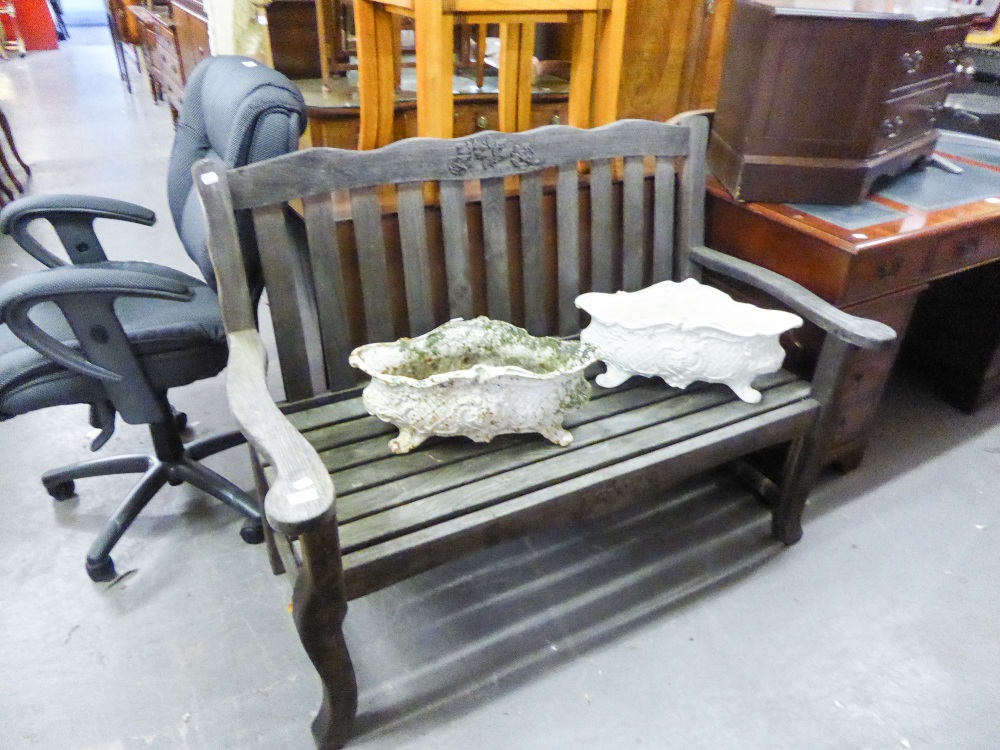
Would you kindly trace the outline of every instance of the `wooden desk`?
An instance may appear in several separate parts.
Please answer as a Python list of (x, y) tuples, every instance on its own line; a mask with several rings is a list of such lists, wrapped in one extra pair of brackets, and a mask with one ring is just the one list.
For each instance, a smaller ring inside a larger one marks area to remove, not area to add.
[[(738, 203), (715, 178), (710, 178), (706, 228), (709, 246), (759, 264), (798, 281), (840, 308), (888, 323), (903, 339), (918, 299), (930, 283), (1000, 259), (1000, 142), (942, 130), (937, 150), (965, 168), (963, 175), (954, 175), (933, 167), (903, 175), (877, 191), (870, 200), (851, 206)], [(862, 458), (868, 425), (898, 352), (898, 347), (884, 353), (858, 355), (852, 367), (847, 392), (840, 397), (837, 433), (828, 460), (849, 470)], [(963, 348), (990, 347), (971, 376), (984, 394), (997, 382), (993, 363), (998, 337), (936, 326), (934, 331), (923, 325), (917, 343), (921, 358), (939, 359), (928, 366), (955, 365), (954, 355)], [(974, 286), (980, 277), (978, 295), (967, 290), (945, 296), (944, 307), (988, 305), (997, 298), (993, 273), (980, 272), (967, 277)], [(815, 347), (809, 330), (797, 334), (802, 355), (799, 367), (809, 368)], [(966, 310), (965, 318), (976, 315), (984, 320), (998, 317)], [(932, 320), (941, 317), (933, 312), (920, 316)], [(944, 347), (935, 345), (935, 340), (949, 344)]]

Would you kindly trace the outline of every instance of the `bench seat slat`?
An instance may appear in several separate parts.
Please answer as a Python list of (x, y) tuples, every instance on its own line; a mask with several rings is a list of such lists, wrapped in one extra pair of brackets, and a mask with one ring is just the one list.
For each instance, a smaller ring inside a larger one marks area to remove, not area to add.
[[(349, 445), (335, 437), (333, 442), (325, 442), (323, 435), (314, 431), (324, 431), (328, 426), (320, 419), (311, 419), (305, 411), (293, 415), (293, 424), (306, 435), (316, 450), (322, 453), (328, 469), (340, 471), (363, 462), (391, 458), (387, 440), (374, 441), (364, 445), (357, 443), (338, 451), (337, 446)], [(323, 412), (331, 417), (330, 426), (341, 425), (354, 418), (368, 416), (361, 399), (356, 397), (353, 401), (357, 408), (352, 410), (344, 406), (334, 410), (331, 406), (322, 407)], [(619, 392), (630, 391), (639, 384), (635, 382), (613, 390), (595, 389), (591, 402), (568, 415), (566, 423), (569, 428), (593, 408), (594, 402)], [(382, 426), (369, 428), (372, 436), (391, 433), (395, 428), (372, 417), (368, 421), (373, 425)], [(395, 461), (403, 463), (410, 461), (425, 462), (426, 458), (420, 450), (406, 455), (395, 457)], [(662, 389), (658, 389), (656, 398), (663, 398)], [(474, 443), (462, 442), (461, 445), (476, 446)], [(484, 451), (489, 446), (481, 446)]]
[[(345, 552), (352, 552), (500, 503), (524, 493), (648, 453), (736, 422), (753, 423), (767, 420), (770, 413), (795, 403), (815, 404), (808, 397), (809, 385), (782, 371), (760, 379), (764, 397), (758, 405), (740, 402), (723, 386), (703, 386), (680, 391), (653, 380), (639, 381), (635, 387), (609, 392), (596, 391), (597, 398), (567, 416), (566, 426), (574, 431), (574, 443), (562, 449), (535, 435), (498, 436), (490, 446), (457, 439), (435, 441), (408, 455), (392, 456), (386, 442), (394, 428), (370, 416), (344, 421), (344, 414), (357, 410), (348, 402), (321, 405), (317, 410), (331, 415), (335, 422), (304, 431), (311, 444), (337, 444), (323, 454), (337, 488), (340, 537)], [(304, 411), (294, 416), (305, 422)]]
[(762, 447), (779, 442), (800, 430), (803, 424), (812, 418), (818, 405), (811, 399), (805, 399), (767, 412), (753, 419), (743, 420), (617, 461), (612, 461), (507, 499), (379, 543), (353, 549), (343, 556), (347, 598), (353, 599), (405, 579), (460, 554), (538, 527), (540, 521), (547, 526), (555, 522), (577, 520), (601, 515), (626, 506), (645, 493), (636, 491), (635, 483), (643, 484), (646, 492), (658, 485), (665, 486), (745, 454), (750, 444)]
[(396, 456), (332, 474), (339, 497), (338, 514), (342, 521), (356, 519), (380, 510), (409, 502), (462, 485), (472, 476), (492, 476), (540, 461), (585, 450), (600, 442), (699, 412), (713, 409), (733, 399), (719, 388), (660, 399), (647, 404), (635, 403), (632, 409), (613, 410), (579, 424), (566, 424), (574, 433), (574, 442), (568, 447), (558, 447), (534, 435), (509, 435), (496, 437), (491, 447), (466, 441), (448, 440), (429, 447), (422, 453), (409, 454), (415, 459), (405, 464)]
[[(388, 448), (388, 438), (396, 428), (371, 416), (348, 422), (339, 417), (349, 403), (361, 404), (360, 398), (351, 401), (319, 407), (317, 411), (333, 414), (336, 418), (330, 425), (312, 424), (310, 429), (301, 429), (333, 475), (340, 503), (341, 520), (372, 512), (370, 497), (350, 497), (354, 493), (375, 494), (383, 508), (414, 495), (419, 486), (429, 493), (427, 481), (411, 479), (425, 472), (436, 472), (446, 466), (496, 452), (501, 445), (509, 451), (519, 451), (524, 443), (538, 444), (536, 450), (546, 449), (550, 444), (533, 434), (500, 436), (488, 445), (460, 439), (430, 440), (422, 449), (400, 456), (392, 455)], [(604, 420), (660, 402), (669, 402), (667, 407), (651, 414), (640, 425), (706, 408), (733, 398), (725, 387), (697, 384), (683, 392), (666, 387), (661, 381), (635, 379), (629, 384), (614, 390), (595, 388), (594, 397), (584, 406), (569, 413), (565, 421), (566, 428), (574, 431), (576, 449), (601, 438), (602, 433), (576, 432), (583, 426), (599, 420)], [(785, 370), (759, 378), (755, 385), (765, 391), (792, 381), (795, 377)], [(621, 423), (619, 430), (635, 429), (636, 424), (633, 417)], [(501, 466), (491, 458), (486, 460), (483, 470)], [(305, 412), (293, 415), (303, 422)]]
[[(350, 523), (340, 520), (340, 539), (343, 550), (347, 552), (497, 503), (535, 489), (610, 465), (672, 443), (681, 441), (735, 422), (754, 423), (756, 415), (765, 414), (775, 408), (803, 400), (808, 394), (808, 383), (793, 383), (769, 392), (759, 404), (749, 404), (730, 400), (715, 407), (620, 433), (578, 449), (560, 449), (534, 441), (520, 448), (518, 458), (526, 452), (537, 459), (526, 464), (515, 460), (516, 468), (490, 475), (484, 473), (483, 462), (498, 462), (503, 459), (495, 452), (474, 461), (476, 471), (470, 471), (463, 465), (447, 480), (451, 488), (425, 496), (418, 502), (404, 504)], [(651, 407), (625, 415), (646, 415), (656, 409)], [(448, 472), (451, 467), (444, 467), (441, 471)]]

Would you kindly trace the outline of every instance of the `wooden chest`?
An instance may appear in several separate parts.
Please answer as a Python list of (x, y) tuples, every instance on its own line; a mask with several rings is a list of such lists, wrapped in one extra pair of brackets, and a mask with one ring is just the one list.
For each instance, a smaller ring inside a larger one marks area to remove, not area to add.
[(886, 3), (857, 0), (845, 3), (832, 0), (739, 0), (734, 9), (709, 152), (709, 168), (738, 200), (779, 202), (852, 203), (866, 197), (877, 177), (898, 174), (933, 151), (937, 135), (935, 123), (954, 79), (965, 36), (975, 15), (953, 12), (922, 15), (904, 9), (921, 7), (907, 1)]

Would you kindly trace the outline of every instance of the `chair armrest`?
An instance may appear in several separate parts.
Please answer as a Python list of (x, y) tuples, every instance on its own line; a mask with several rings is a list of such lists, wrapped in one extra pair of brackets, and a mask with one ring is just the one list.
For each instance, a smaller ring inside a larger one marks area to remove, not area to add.
[(28, 224), (37, 219), (45, 219), (52, 224), (70, 259), (75, 263), (91, 263), (108, 260), (93, 229), (93, 220), (100, 218), (120, 220), (150, 226), (156, 222), (155, 212), (138, 205), (116, 199), (83, 195), (54, 194), (25, 197), (12, 202), (0, 210), (0, 233), (10, 234), (18, 244), (38, 261), (51, 268), (67, 264), (34, 239), (28, 231)]
[[(113, 309), (113, 300), (122, 296), (139, 296), (182, 301), (190, 300), (193, 292), (183, 282), (156, 274), (156, 265), (131, 262), (105, 262), (83, 266), (65, 266), (49, 269), (15, 278), (0, 286), (0, 321), (7, 324), (15, 335), (36, 350), (70, 370), (109, 383), (117, 383), (123, 381), (123, 375), (96, 364), (80, 352), (59, 341), (36, 325), (29, 317), (30, 309), (43, 302), (53, 302), (58, 304), (72, 327), (82, 326), (90, 332), (99, 324), (109, 337), (117, 334), (125, 338)], [(83, 349), (87, 348), (86, 338), (78, 335)], [(140, 268), (149, 265), (148, 271)]]
[(774, 297), (805, 318), (831, 334), (852, 345), (868, 349), (884, 348), (896, 339), (896, 332), (889, 326), (877, 321), (852, 315), (837, 308), (795, 282), (781, 275), (753, 264), (703, 246), (691, 248), (691, 257), (699, 265), (714, 272), (745, 283)]
[(231, 409), (249, 443), (270, 462), (277, 475), (264, 500), (265, 515), (272, 528), (284, 534), (295, 535), (319, 529), (335, 520), (335, 492), (333, 483), (319, 455), (276, 406), (268, 390), (266, 379), (266, 355), (263, 344), (256, 330), (248, 329), (230, 334), (228, 338), (230, 352), (227, 368), (227, 392)]

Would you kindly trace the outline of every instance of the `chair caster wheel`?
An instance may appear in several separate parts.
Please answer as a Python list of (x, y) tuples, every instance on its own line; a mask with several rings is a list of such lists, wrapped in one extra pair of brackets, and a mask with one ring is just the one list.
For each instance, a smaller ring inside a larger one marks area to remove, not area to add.
[(62, 502), (71, 498), (75, 495), (75, 484), (71, 479), (51, 486), (46, 485), (46, 490), (54, 500)]
[(108, 557), (95, 561), (88, 558), (86, 562), (86, 567), (88, 575), (93, 582), (107, 582), (112, 580), (116, 577), (116, 573), (113, 561), (109, 556)]
[(259, 544), (264, 541), (263, 520), (247, 520), (242, 527), (240, 531), (240, 535), (244, 542), (248, 544)]

